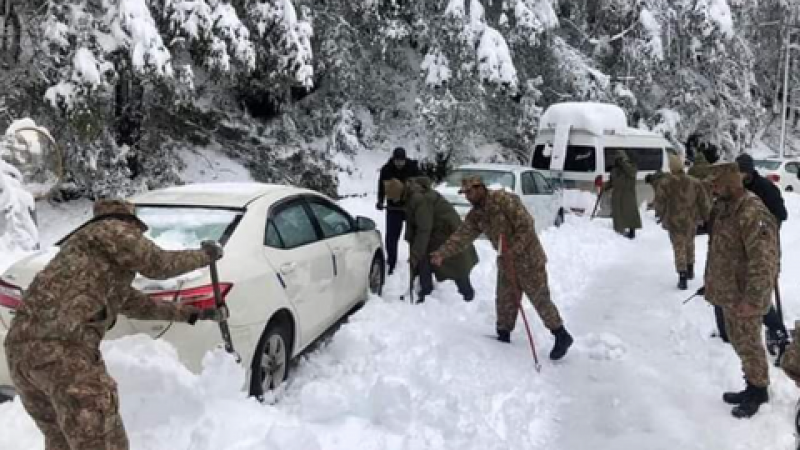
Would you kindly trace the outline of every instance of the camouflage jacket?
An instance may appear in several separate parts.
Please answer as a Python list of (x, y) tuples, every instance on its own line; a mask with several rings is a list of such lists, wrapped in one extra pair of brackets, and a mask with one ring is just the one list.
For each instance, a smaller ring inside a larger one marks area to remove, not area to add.
[(715, 211), (705, 278), (706, 286), (706, 297), (713, 305), (730, 307), (742, 304), (747, 304), (765, 313), (771, 302), (771, 295), (777, 277), (779, 261), (778, 242), (778, 227), (775, 219), (759, 199), (751, 193), (747, 193), (744, 197), (733, 202), (723, 202), (719, 199)]
[(681, 172), (680, 173), (667, 175), (660, 179), (655, 190), (655, 199), (654, 206), (657, 217), (661, 218), (662, 226), (666, 229), (674, 232), (681, 231), (694, 231), (698, 221), (708, 221), (711, 208), (711, 200), (700, 181)]
[(135, 319), (189, 321), (196, 308), (164, 302), (157, 302), (130, 286), (137, 273), (153, 279), (167, 279), (203, 267), (211, 262), (203, 250), (164, 251), (143, 235), (146, 226), (132, 214), (133, 206), (125, 202), (104, 202), (112, 204), (100, 210), (93, 220), (68, 237), (53, 260), (35, 277), (28, 290), (24, 293), (22, 306), (17, 310), (5, 341), (6, 345), (34, 341), (62, 341), (96, 348), (119, 313)]
[(472, 209), (467, 215), (464, 221), (448, 241), (439, 248), (438, 253), (445, 259), (461, 252), (484, 232), (495, 249), (499, 249), (500, 237), (503, 235), (509, 250), (516, 258), (531, 258), (541, 265), (546, 264), (546, 256), (536, 234), (534, 220), (517, 195), (501, 190), (489, 190), (484, 205)]

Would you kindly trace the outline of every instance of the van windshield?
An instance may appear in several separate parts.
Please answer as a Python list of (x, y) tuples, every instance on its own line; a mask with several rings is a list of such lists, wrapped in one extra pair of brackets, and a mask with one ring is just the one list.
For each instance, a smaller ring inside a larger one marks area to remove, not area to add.
[(655, 171), (663, 169), (664, 157), (664, 152), (662, 148), (635, 148), (631, 147), (621, 148), (608, 147), (604, 149), (605, 165), (605, 170), (607, 173), (611, 171), (618, 151), (624, 150), (632, 162), (634, 162), (638, 171)]

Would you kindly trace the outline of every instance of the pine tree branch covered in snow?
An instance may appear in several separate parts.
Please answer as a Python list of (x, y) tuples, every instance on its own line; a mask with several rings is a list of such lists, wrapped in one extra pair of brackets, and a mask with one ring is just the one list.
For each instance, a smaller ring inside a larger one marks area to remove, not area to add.
[[(618, 103), (627, 111), (631, 125), (659, 130), (683, 142), (692, 134), (732, 155), (747, 148), (771, 126), (775, 128), (782, 85), (782, 43), (790, 26), (798, 22), (800, 5), (779, 0), (574, 0), (428, 0), (424, 2), (397, 0), (36, 0), (12, 2), (14, 17), (1, 31), (8, 45), (0, 49), (1, 117), (6, 121), (29, 116), (53, 131), (65, 147), (67, 178), (76, 195), (121, 194), (176, 182), (181, 162), (175, 152), (182, 147), (214, 146), (248, 161), (279, 161), (303, 154), (316, 175), (298, 175), (291, 179), (329, 178), (335, 168), (322, 163), (335, 154), (403, 145), (423, 156), (452, 155), (451, 164), (475, 158), (478, 146), (496, 143), (509, 151), (495, 158), (525, 158), (542, 110), (554, 102), (594, 100)], [(260, 169), (264, 179), (281, 179), (267, 173)]]

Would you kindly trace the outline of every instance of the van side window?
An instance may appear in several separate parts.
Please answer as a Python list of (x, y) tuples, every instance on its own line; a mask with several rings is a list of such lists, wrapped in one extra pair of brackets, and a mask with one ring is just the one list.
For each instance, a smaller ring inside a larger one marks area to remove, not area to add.
[(550, 170), (551, 158), (552, 153), (548, 152), (545, 152), (545, 145), (541, 144), (536, 145), (532, 161), (532, 167), (537, 169), (544, 170)]
[(624, 150), (630, 159), (640, 171), (655, 171), (663, 169), (664, 159), (664, 150), (661, 148), (635, 148), (631, 147), (621, 148), (607, 147), (604, 150), (605, 164), (605, 171), (610, 172), (614, 164), (617, 152), (620, 150)]
[(595, 148), (591, 146), (567, 145), (564, 168), (565, 171), (580, 172), (596, 172), (596, 155)]

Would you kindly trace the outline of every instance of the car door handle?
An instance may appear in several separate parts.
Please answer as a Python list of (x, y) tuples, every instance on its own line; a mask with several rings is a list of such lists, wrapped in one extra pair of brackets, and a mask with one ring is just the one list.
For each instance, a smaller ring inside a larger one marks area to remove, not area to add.
[(281, 273), (285, 275), (288, 275), (295, 271), (297, 264), (293, 262), (291, 263), (287, 263), (282, 265), (280, 268)]

